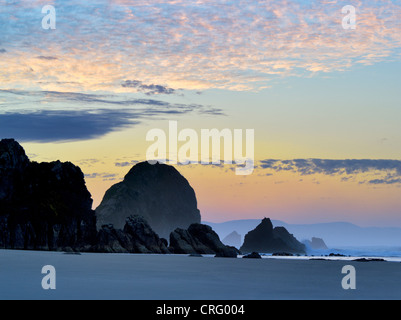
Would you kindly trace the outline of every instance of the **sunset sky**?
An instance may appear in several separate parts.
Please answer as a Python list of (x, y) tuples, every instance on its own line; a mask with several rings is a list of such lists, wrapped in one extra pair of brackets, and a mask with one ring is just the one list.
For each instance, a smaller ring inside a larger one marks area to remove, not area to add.
[[(269, 217), (291, 223), (346, 221), (363, 226), (401, 226), (401, 0), (364, 1), (172, 0), (100, 0), (93, 1), (61, 0), (0, 0), (0, 138), (14, 138), (20, 142), (32, 161), (70, 161), (82, 168), (96, 208), (108, 187), (120, 181), (134, 164), (145, 159), (146, 150), (152, 144), (146, 140), (146, 133), (155, 127), (168, 131), (169, 120), (177, 121), (179, 129), (191, 128), (200, 133), (201, 129), (255, 129), (255, 170), (251, 176), (236, 176), (232, 166), (193, 165), (175, 167), (189, 180), (196, 193), (203, 220), (214, 222), (241, 219)], [(42, 7), (51, 4), (56, 10), (56, 29), (42, 29)], [(347, 5), (356, 7), (356, 29), (344, 29), (342, 8)]]

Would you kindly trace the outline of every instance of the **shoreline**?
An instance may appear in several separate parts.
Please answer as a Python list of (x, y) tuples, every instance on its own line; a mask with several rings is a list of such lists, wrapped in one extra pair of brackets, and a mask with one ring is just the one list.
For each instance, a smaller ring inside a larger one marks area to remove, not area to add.
[[(318, 261), (333, 261), (356, 262), (361, 262), (357, 261), (362, 259), (371, 260), (366, 262), (390, 262), (401, 263), (401, 256), (370, 255), (340, 255), (331, 256), (327, 254), (296, 255), (298, 254), (290, 255), (277, 255), (260, 253), (261, 259), (286, 260)], [(178, 254), (170, 253), (166, 254), (150, 253), (112, 253), (90, 252), (79, 252), (59, 251), (37, 250), (13, 249), (0, 249), (0, 259), (1, 257), (1, 252), (17, 252), (50, 254), (77, 255), (102, 255), (125, 256), (167, 256), (188, 257), (195, 258), (190, 254)], [(217, 257), (213, 254), (201, 254), (200, 257), (207, 258), (234, 259), (244, 259), (242, 258), (248, 254), (239, 254), (237, 258)], [(252, 260), (261, 260), (259, 259), (249, 259)], [(375, 260), (384, 260), (382, 261), (373, 261)]]
[[(392, 262), (401, 263), (401, 256), (370, 255), (337, 255), (331, 256), (328, 254), (310, 254), (276, 255), (263, 253), (259, 253), (262, 259), (287, 260), (302, 260), (307, 261), (312, 260), (319, 261), (335, 261), (358, 262), (359, 259), (374, 260), (381, 259), (385, 261), (368, 261), (371, 262)], [(16, 252), (53, 254), (74, 255), (96, 255), (135, 256), (168, 256), (191, 257), (191, 254), (179, 254), (169, 253), (165, 254), (151, 253), (112, 253), (90, 252), (49, 251), (47, 250), (36, 250), (14, 249), (4, 249), (0, 248), (0, 258), (1, 256), (1, 252)], [(248, 253), (246, 254), (240, 254), (235, 258), (215, 257), (215, 254), (201, 254), (200, 256), (204, 258), (238, 259), (243, 259)], [(254, 258), (249, 260), (255, 260)]]

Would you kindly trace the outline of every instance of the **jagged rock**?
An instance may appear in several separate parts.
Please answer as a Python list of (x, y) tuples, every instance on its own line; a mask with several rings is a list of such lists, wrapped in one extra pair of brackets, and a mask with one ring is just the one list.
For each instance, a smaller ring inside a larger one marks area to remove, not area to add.
[(329, 257), (346, 257), (346, 255), (335, 253), (331, 253), (330, 252)]
[(91, 196), (86, 187), (83, 173), (79, 168), (68, 162), (63, 164), (59, 161), (48, 163), (42, 163), (30, 162), (23, 148), (13, 139), (0, 140), (0, 248), (47, 250), (63, 250), (63, 248), (70, 247), (76, 251), (84, 250), (92, 245), (96, 237), (96, 221), (95, 212), (91, 210), (92, 202)]
[(301, 253), (305, 253), (305, 246), (302, 244), (291, 234), (283, 227), (278, 227), (274, 228), (270, 219), (265, 218), (256, 228), (248, 233), (245, 237), (243, 246), (239, 249), (243, 252), (254, 252), (271, 253), (278, 252)]
[(162, 254), (169, 253), (167, 246), (167, 240), (158, 238), (159, 237), (142, 217), (138, 216), (131, 216), (126, 219), (126, 223), (123, 230), (114, 228), (111, 224), (102, 226), (98, 233), (96, 244), (91, 250), (97, 252), (116, 253), (151, 253)]
[(303, 253), (307, 252), (305, 246), (301, 243), (291, 234), (283, 227), (275, 227), (273, 231), (273, 237), (277, 239), (284, 243), (284, 247), (282, 249), (278, 249), (278, 250), (291, 253)]
[(243, 256), (243, 258), (248, 259), (262, 259), (262, 258), (259, 253), (255, 252), (251, 252), (253, 253)]
[(123, 247), (127, 245), (128, 240), (126, 235), (124, 234), (122, 230), (118, 230), (114, 229), (113, 225), (109, 224), (110, 225), (105, 225), (98, 231), (96, 245), (91, 250), (96, 252), (113, 253), (128, 253), (128, 250)]
[(166, 246), (167, 241), (165, 239), (161, 239), (152, 229), (143, 217), (139, 216), (132, 216), (127, 219), (123, 232), (130, 236), (133, 241), (134, 245), (134, 250), (129, 252), (142, 253), (168, 253), (168, 250)]
[(384, 259), (380, 258), (360, 258), (356, 259), (352, 260), (352, 261), (359, 262), (388, 262)]
[(237, 256), (239, 253), (238, 249), (237, 249), (234, 247), (230, 246), (226, 246), (223, 250), (219, 250), (216, 254), (215, 257), (220, 258), (237, 258)]
[(236, 248), (232, 247), (226, 246), (221, 242), (218, 235), (214, 232), (210, 226), (199, 224), (193, 224), (189, 226), (188, 230), (181, 229), (179, 228), (170, 234), (170, 251), (176, 254), (214, 254), (218, 257), (236, 257), (239, 252)]
[(106, 193), (100, 205), (96, 210), (98, 228), (105, 224), (113, 224), (115, 228), (123, 228), (127, 217), (134, 215), (142, 216), (159, 236), (168, 238), (171, 232), (178, 228), (187, 229), (192, 223), (200, 223), (200, 213), (197, 207), (197, 201), (194, 191), (187, 181), (174, 167), (157, 163), (152, 165), (147, 162), (142, 162), (134, 166), (125, 177), (123, 181), (111, 187)]
[(286, 257), (290, 257), (295, 256), (291, 253), (283, 252), (275, 252), (277, 253), (273, 253), (272, 256), (279, 256)]
[(207, 254), (216, 254), (211, 249), (204, 245), (195, 238), (192, 237), (188, 231), (183, 229), (178, 228), (170, 234), (170, 243), (169, 250), (176, 254), (190, 254), (194, 253)]
[(16, 191), (15, 189), (22, 183), (22, 174), (24, 170), (28, 167), (30, 163), (28, 158), (25, 153), (24, 149), (13, 139), (5, 139), (0, 141), (0, 201), (10, 201)]
[(242, 243), (242, 238), (240, 234), (239, 234), (235, 231), (233, 231), (233, 232), (226, 236), (222, 241), (225, 245), (232, 246), (238, 248), (240, 248)]

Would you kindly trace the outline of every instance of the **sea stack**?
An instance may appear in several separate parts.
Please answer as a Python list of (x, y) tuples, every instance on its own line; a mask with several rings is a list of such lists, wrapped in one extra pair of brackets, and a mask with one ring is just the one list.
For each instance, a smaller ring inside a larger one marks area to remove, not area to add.
[(327, 250), (328, 248), (323, 239), (314, 237), (313, 236), (312, 240), (307, 240), (303, 242), (307, 247), (313, 250)]
[(283, 227), (279, 227), (273, 228), (273, 224), (269, 218), (264, 218), (260, 224), (255, 229), (251, 231), (245, 236), (244, 243), (240, 249), (241, 252), (246, 253), (254, 252), (265, 253), (285, 252), (292, 253), (305, 253), (306, 249), (304, 245), (301, 243)]
[(123, 229), (127, 218), (131, 216), (141, 216), (148, 222), (150, 226), (160, 237), (168, 239), (171, 232), (178, 228), (187, 229), (191, 224), (200, 223), (201, 219), (200, 212), (197, 207), (197, 202), (195, 192), (188, 182), (174, 167), (160, 163), (152, 164), (146, 162), (142, 162), (137, 164), (128, 172), (123, 181), (111, 187), (106, 193), (100, 205), (96, 210), (97, 222), (97, 228), (101, 229), (102, 225), (107, 225), (111, 224), (117, 229)]

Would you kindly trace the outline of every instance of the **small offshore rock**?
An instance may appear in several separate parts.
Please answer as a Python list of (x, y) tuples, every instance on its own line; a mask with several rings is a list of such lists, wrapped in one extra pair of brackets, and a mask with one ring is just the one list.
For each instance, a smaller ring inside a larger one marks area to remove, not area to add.
[(276, 253), (273, 253), (272, 256), (289, 256), (287, 257), (291, 256), (294, 256), (292, 253), (280, 252)]
[(369, 258), (371, 259), (363, 258), (359, 258), (352, 261), (359, 262), (386, 262), (386, 260), (379, 258)]
[(261, 255), (260, 254), (256, 252), (251, 252), (253, 253), (243, 256), (243, 258), (248, 259), (262, 259)]

